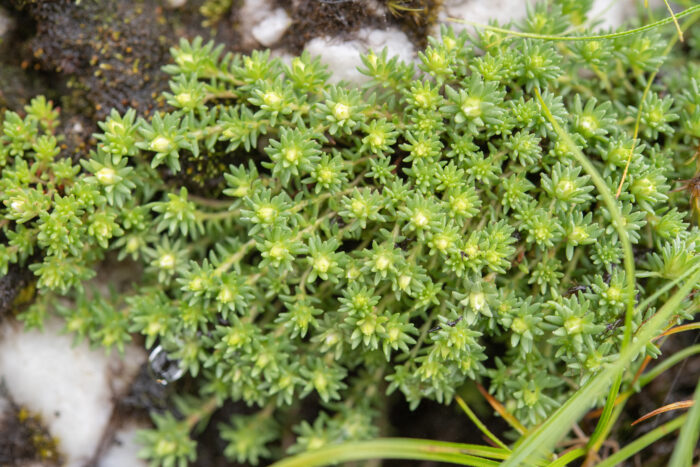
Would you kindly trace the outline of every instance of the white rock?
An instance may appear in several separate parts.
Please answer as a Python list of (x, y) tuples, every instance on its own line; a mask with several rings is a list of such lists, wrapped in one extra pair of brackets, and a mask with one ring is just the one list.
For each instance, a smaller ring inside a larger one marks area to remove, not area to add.
[(266, 20), (270, 16), (272, 11), (275, 9), (271, 0), (244, 0), (238, 11), (239, 25), (239, 30), (241, 34), (244, 47), (250, 47), (254, 48), (258, 46), (258, 42), (253, 33), (253, 29)]
[[(366, 47), (364, 51), (371, 49), (377, 52), (381, 51), (385, 46), (388, 50), (388, 56), (398, 56), (400, 60), (407, 62), (413, 61), (416, 57), (414, 48), (411, 42), (405, 33), (395, 28), (389, 28), (384, 30), (377, 29), (373, 30), (361, 29), (358, 33), (358, 37), (362, 43), (363, 41)], [(361, 38), (366, 37), (364, 41)]]
[(311, 54), (320, 56), (322, 63), (327, 65), (333, 74), (330, 81), (336, 83), (341, 80), (347, 81), (352, 83), (361, 84), (370, 80), (367, 76), (361, 74), (356, 69), (362, 65), (360, 54), (365, 53), (369, 50), (380, 52), (386, 47), (388, 52), (388, 58), (397, 55), (400, 60), (408, 62), (415, 60), (415, 50), (407, 36), (399, 30), (394, 28), (384, 30), (372, 29), (361, 29), (356, 34), (356, 39), (344, 42), (336, 38), (318, 37), (308, 42), (304, 48)]
[(488, 24), (489, 20), (496, 19), (501, 24), (520, 19), (526, 15), (528, 2), (521, 0), (446, 0), (443, 5), (443, 9), (438, 15), (440, 22), (445, 23), (453, 28), (457, 32), (473, 27), (466, 24), (449, 20), (449, 18), (469, 21), (484, 24)]
[(360, 64), (359, 57), (360, 49), (359, 44), (355, 41), (351, 41), (343, 43), (328, 37), (317, 37), (308, 42), (305, 46), (305, 50), (314, 56), (319, 56), (321, 62), (327, 66), (332, 73), (330, 81), (335, 82), (342, 80), (356, 81), (362, 81), (363, 77), (354, 69)]
[(57, 320), (47, 320), (45, 332), (34, 330), (26, 331), (17, 323), (6, 320), (0, 330), (0, 377), (4, 379), (9, 393), (16, 403), (25, 407), (41, 416), (51, 434), (58, 439), (59, 449), (66, 459), (66, 466), (82, 467), (94, 455), (111, 415), (115, 396), (126, 388), (145, 358), (143, 352), (135, 347), (128, 347), (123, 361), (115, 351), (108, 357), (102, 350), (91, 350), (85, 342), (73, 347), (73, 336), (59, 334), (62, 324)]
[[(490, 19), (496, 19), (501, 24), (519, 20), (526, 16), (528, 3), (534, 4), (534, 1), (527, 2), (523, 0), (445, 0), (443, 10), (439, 15), (440, 21), (452, 26), (456, 32), (472, 26), (448, 20), (448, 18), (452, 18), (487, 24)], [(587, 18), (599, 20), (597, 27), (605, 29), (616, 28), (623, 24), (628, 18), (633, 18), (637, 13), (635, 0), (594, 0)], [(663, 2), (652, 0), (653, 6)]]
[(137, 430), (148, 428), (150, 427), (131, 424), (119, 429), (114, 435), (112, 444), (98, 461), (97, 467), (146, 467), (147, 463), (143, 460), (138, 458), (137, 453), (143, 447), (136, 442), (135, 437)]
[(612, 2), (609, 0), (594, 0), (592, 7), (588, 14), (588, 19), (596, 22), (596, 29), (615, 29), (622, 25), (626, 20), (637, 15), (636, 8), (631, 0), (627, 0)]
[(0, 8), (0, 39), (13, 27), (13, 20), (3, 8)]
[(269, 14), (269, 16), (264, 19), (252, 28), (251, 33), (254, 38), (261, 44), (266, 47), (270, 47), (281, 38), (291, 23), (291, 19), (283, 8), (277, 8)]
[(273, 9), (273, 5), (271, 0), (244, 0), (239, 10), (239, 14), (241, 19), (241, 26), (245, 26), (245, 23), (250, 24), (257, 24), (265, 19)]

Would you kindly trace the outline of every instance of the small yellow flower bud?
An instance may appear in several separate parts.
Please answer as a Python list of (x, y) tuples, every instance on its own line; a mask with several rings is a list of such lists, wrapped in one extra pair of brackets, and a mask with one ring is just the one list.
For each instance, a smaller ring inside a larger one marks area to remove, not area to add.
[(116, 171), (109, 167), (104, 167), (98, 171), (95, 175), (97, 179), (101, 184), (106, 185), (113, 185), (116, 181)]
[(170, 139), (164, 136), (157, 136), (150, 144), (150, 149), (159, 153), (166, 153), (170, 151), (172, 147), (172, 143)]
[(166, 253), (161, 256), (158, 261), (158, 266), (162, 269), (172, 269), (175, 267), (176, 259), (174, 255), (170, 253)]
[(333, 114), (336, 120), (340, 121), (347, 120), (350, 116), (350, 109), (348, 105), (341, 103), (336, 103), (333, 109)]

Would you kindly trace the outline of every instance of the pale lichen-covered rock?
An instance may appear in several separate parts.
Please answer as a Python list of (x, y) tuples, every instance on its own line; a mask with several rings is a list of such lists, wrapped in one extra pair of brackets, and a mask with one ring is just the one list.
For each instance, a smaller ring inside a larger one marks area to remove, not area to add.
[(100, 458), (96, 467), (144, 467), (148, 464), (143, 460), (138, 458), (137, 454), (141, 446), (137, 443), (135, 438), (136, 432), (140, 429), (149, 428), (146, 426), (141, 426), (133, 423), (120, 428), (113, 436), (112, 442), (105, 452)]
[(336, 38), (320, 37), (314, 39), (307, 43), (305, 50), (311, 54), (320, 56), (323, 63), (327, 65), (332, 73), (331, 82), (347, 81), (358, 84), (366, 82), (370, 79), (356, 69), (362, 65), (360, 54), (365, 53), (369, 50), (379, 52), (387, 47), (388, 57), (397, 56), (402, 60), (408, 62), (415, 59), (415, 49), (405, 34), (397, 29), (390, 28), (385, 30), (375, 29), (362, 29), (357, 32), (354, 40), (343, 41)]
[(278, 8), (268, 13), (270, 14), (251, 29), (251, 34), (262, 46), (269, 47), (276, 43), (283, 35), (291, 23), (291, 19), (284, 9)]
[(58, 448), (66, 460), (66, 466), (82, 467), (93, 457), (111, 417), (115, 398), (124, 393), (145, 357), (142, 350), (128, 346), (123, 359), (115, 352), (107, 356), (102, 349), (93, 350), (84, 342), (73, 346), (73, 336), (61, 334), (62, 323), (57, 320), (51, 320), (46, 323), (44, 332), (33, 330), (27, 331), (16, 322), (6, 321), (0, 331), (0, 378), (4, 379), (8, 391), (16, 403), (40, 415), (52, 435), (58, 439)]

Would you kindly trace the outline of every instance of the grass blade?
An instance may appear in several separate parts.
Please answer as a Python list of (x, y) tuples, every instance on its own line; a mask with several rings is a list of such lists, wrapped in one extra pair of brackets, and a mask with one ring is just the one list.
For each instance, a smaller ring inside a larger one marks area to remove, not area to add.
[(688, 413), (686, 421), (681, 430), (668, 467), (686, 467), (692, 464), (693, 453), (700, 437), (700, 379), (695, 389), (694, 400), (695, 404)]
[(299, 454), (274, 463), (271, 467), (314, 467), (351, 461), (375, 459), (400, 459), (429, 460), (478, 467), (488, 467), (500, 465), (497, 461), (484, 458), (489, 457), (493, 459), (504, 459), (508, 456), (508, 452), (502, 449), (485, 446), (462, 444), (419, 439), (399, 438), (385, 438), (373, 440), (332, 445)]
[[(637, 385), (639, 389), (643, 388), (661, 374), (670, 368), (693, 355), (700, 354), (700, 344), (686, 348), (671, 355), (666, 358), (647, 372), (636, 375), (633, 381), (638, 381)], [(636, 392), (633, 387), (617, 397), (615, 404), (616, 407), (623, 403), (632, 395)], [(596, 418), (601, 415), (602, 409), (588, 412), (585, 418)], [(646, 357), (645, 361), (647, 361), (651, 357)]]
[(700, 323), (688, 323), (690, 324), (681, 325), (673, 327), (665, 331), (664, 333), (657, 337), (657, 339), (663, 337), (682, 332), (692, 330), (700, 329)]
[(563, 454), (553, 462), (547, 465), (547, 467), (563, 467), (567, 466), (574, 460), (585, 455), (586, 451), (582, 448), (577, 448), (569, 451)]
[(691, 267), (687, 272), (686, 270), (683, 274), (672, 281), (668, 282), (658, 289), (650, 296), (648, 297), (637, 306), (637, 313), (643, 313), (646, 308), (656, 301), (659, 297), (667, 292), (677, 285), (681, 283), (695, 272), (700, 269), (700, 264)]
[[(542, 98), (539, 89), (535, 87), (535, 92), (544, 113), (557, 134), (565, 144), (590, 177), (601, 196), (611, 216), (613, 225), (619, 236), (622, 245), (624, 257), (624, 266), (626, 277), (626, 298), (625, 327), (621, 348), (622, 352), (628, 347), (631, 337), (632, 318), (634, 314), (635, 290), (635, 268), (632, 248), (619, 205), (606, 183), (591, 162), (581, 151), (573, 141), (571, 137), (556, 121)], [(622, 372), (612, 377), (613, 383), (601, 417), (591, 438), (589, 444), (594, 450), (598, 449), (602, 433), (606, 430), (622, 380)]]
[(693, 407), (695, 400), (687, 400), (685, 401), (680, 401), (665, 405), (654, 410), (650, 412), (639, 418), (631, 423), (631, 427), (632, 426), (636, 425), (650, 418), (672, 410)]
[(484, 435), (494, 443), (500, 447), (506, 450), (510, 451), (507, 445), (499, 439), (482, 423), (474, 413), (468, 406), (460, 396), (454, 396), (457, 402), (465, 413), (470, 419)]

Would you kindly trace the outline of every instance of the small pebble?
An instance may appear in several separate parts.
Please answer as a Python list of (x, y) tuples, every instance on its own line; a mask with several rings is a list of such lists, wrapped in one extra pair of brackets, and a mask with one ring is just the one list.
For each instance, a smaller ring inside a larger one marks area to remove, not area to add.
[(269, 16), (252, 28), (251, 34), (262, 46), (269, 47), (276, 43), (283, 35), (291, 23), (291, 19), (288, 15), (285, 10), (281, 8), (277, 8), (271, 12)]
[(362, 29), (356, 32), (357, 39), (344, 42), (336, 38), (320, 37), (313, 39), (306, 44), (305, 49), (312, 55), (318, 55), (333, 74), (329, 81), (337, 83), (342, 80), (357, 84), (361, 84), (369, 81), (369, 77), (360, 73), (357, 68), (363, 66), (360, 55), (371, 49), (379, 54), (386, 46), (388, 53), (388, 58), (398, 55), (400, 60), (408, 62), (415, 60), (415, 51), (412, 44), (406, 35), (398, 29), (390, 28), (385, 30), (373, 29)]

